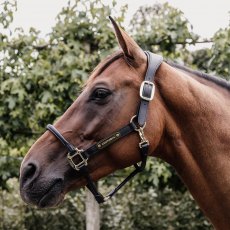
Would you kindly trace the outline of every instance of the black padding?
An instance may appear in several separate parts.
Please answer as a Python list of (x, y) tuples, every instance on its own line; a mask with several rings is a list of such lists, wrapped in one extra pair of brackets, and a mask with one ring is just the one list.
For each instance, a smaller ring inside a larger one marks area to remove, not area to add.
[(69, 153), (73, 153), (76, 152), (75, 147), (66, 140), (54, 126), (50, 124), (48, 124), (46, 128), (48, 130), (55, 135), (58, 140), (67, 148)]

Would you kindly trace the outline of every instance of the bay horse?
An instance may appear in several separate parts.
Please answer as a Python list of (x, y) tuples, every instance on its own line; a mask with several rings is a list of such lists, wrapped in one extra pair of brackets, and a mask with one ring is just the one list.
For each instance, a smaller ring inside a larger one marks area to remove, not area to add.
[[(230, 84), (226, 81), (164, 62), (160, 56), (143, 51), (131, 37), (117, 25), (115, 21), (111, 18), (115, 33), (121, 49), (100, 63), (92, 73), (80, 95), (54, 125), (48, 125), (47, 130), (32, 146), (22, 162), (20, 172), (20, 190), (22, 199), (41, 208), (55, 206), (61, 202), (67, 192), (78, 188), (87, 185), (99, 203), (104, 201), (111, 196), (131, 178), (138, 172), (144, 169), (147, 156), (158, 157), (172, 165), (176, 170), (200, 207), (216, 229), (230, 229)], [(92, 183), (116, 170), (135, 165), (135, 171), (120, 185), (106, 197), (102, 196)]]

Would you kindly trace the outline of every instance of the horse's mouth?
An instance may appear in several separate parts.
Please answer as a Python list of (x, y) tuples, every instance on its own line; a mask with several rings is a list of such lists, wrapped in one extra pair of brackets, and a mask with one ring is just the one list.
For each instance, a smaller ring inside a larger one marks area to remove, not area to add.
[(22, 198), (26, 203), (34, 205), (38, 207), (39, 208), (45, 208), (54, 207), (58, 205), (62, 202), (64, 198), (63, 185), (63, 181), (61, 180), (55, 180), (48, 188), (47, 186), (43, 186), (43, 183), (38, 186), (34, 187), (31, 191), (31, 189), (26, 190), (22, 190), (21, 193)]
[(62, 187), (60, 182), (58, 182), (51, 186), (48, 190), (42, 197), (37, 204), (37, 205), (39, 208), (43, 208), (54, 207), (58, 205), (63, 201), (64, 197), (64, 195), (62, 191)]

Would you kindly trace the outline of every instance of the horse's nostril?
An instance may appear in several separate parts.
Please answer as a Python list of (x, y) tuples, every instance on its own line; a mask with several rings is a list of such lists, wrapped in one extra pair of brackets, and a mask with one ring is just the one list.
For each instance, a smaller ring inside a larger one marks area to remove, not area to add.
[(23, 186), (29, 183), (36, 177), (37, 173), (36, 174), (37, 168), (37, 166), (33, 163), (28, 163), (30, 164), (26, 165), (22, 173), (21, 178), (21, 182), (22, 186)]

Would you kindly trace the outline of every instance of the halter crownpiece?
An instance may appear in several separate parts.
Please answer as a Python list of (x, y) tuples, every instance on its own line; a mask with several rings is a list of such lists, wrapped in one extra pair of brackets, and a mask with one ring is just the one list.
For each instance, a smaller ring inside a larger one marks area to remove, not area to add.
[[(144, 133), (144, 129), (146, 125), (146, 120), (149, 102), (153, 100), (155, 91), (154, 78), (157, 70), (163, 61), (163, 57), (152, 53), (148, 51), (144, 51), (147, 57), (147, 70), (145, 76), (145, 78), (140, 87), (140, 96), (141, 100), (139, 108), (137, 115), (132, 117), (129, 124), (111, 134), (109, 137), (103, 139), (85, 150), (76, 148), (64, 138), (54, 126), (49, 124), (46, 128), (66, 147), (68, 151), (67, 158), (70, 164), (74, 169), (78, 171), (86, 178), (87, 182), (87, 188), (91, 191), (98, 203), (102, 203), (109, 199), (121, 188), (131, 179), (138, 173), (144, 170), (146, 164), (148, 153), (149, 145), (149, 141), (145, 137)], [(87, 165), (90, 157), (96, 154), (103, 149), (104, 149), (118, 140), (133, 132), (138, 132), (140, 139), (139, 145), (141, 158), (141, 164), (134, 164), (135, 170), (128, 175), (117, 187), (105, 196), (102, 195), (98, 190), (90, 176)]]

